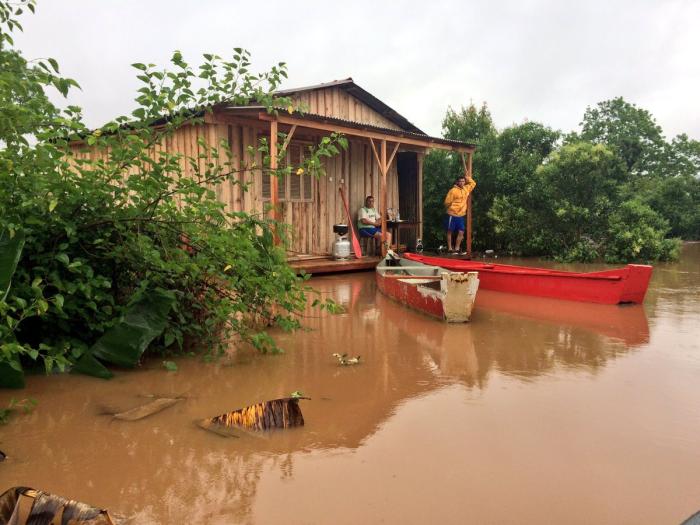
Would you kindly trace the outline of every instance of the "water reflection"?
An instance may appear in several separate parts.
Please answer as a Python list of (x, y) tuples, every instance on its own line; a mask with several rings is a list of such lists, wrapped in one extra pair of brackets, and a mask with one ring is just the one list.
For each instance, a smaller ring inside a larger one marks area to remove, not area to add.
[(481, 290), (477, 298), (477, 308), (487, 311), (504, 313), (523, 318), (532, 319), (554, 325), (574, 328), (581, 328), (611, 338), (620, 340), (625, 346), (631, 347), (649, 343), (649, 327), (644, 306), (639, 304), (619, 305), (609, 305), (582, 303), (503, 293), (486, 290)]
[(700, 307), (700, 242), (683, 244), (680, 262), (670, 263), (657, 263), (654, 268), (652, 283), (646, 298), (645, 303), (649, 310), (651, 316), (655, 316), (665, 313), (677, 316), (684, 316), (688, 315), (697, 317)]
[[(556, 366), (583, 368), (592, 371), (604, 366), (606, 362), (649, 340), (648, 322), (642, 306), (636, 307), (578, 304), (539, 298), (528, 298), (495, 292), (480, 292), (473, 321), (465, 325), (449, 325), (440, 323), (410, 311), (379, 294), (376, 299), (384, 324), (398, 328), (402, 335), (404, 348), (417, 348), (427, 353), (439, 371), (443, 380), (456, 379), (470, 387), (484, 388), (492, 370), (524, 378), (531, 378), (551, 372)], [(527, 304), (530, 299), (534, 299), (531, 306)]]
[[(0, 446), (10, 457), (0, 467), (0, 488), (24, 484), (135, 516), (135, 523), (236, 523), (252, 521), (263, 484), (278, 491), (300, 476), (300, 466), (311, 458), (332, 463), (334, 457), (357, 454), (393, 422), (402, 408), (449, 390), (456, 396), (498, 391), (506, 384), (542, 386), (542, 378), (573, 371), (579, 377), (599, 376), (613, 360), (639, 353), (651, 343), (646, 308), (653, 326), (668, 322), (697, 329), (700, 244), (689, 262), (680, 263), (676, 276), (669, 266), (654, 273), (649, 301), (642, 307), (610, 307), (480, 291), (471, 324), (446, 325), (407, 309), (377, 292), (372, 273), (333, 276), (312, 280), (312, 285), (347, 308), (345, 314), (333, 315), (308, 309), (305, 320), (308, 330), (293, 334), (274, 334), (286, 353), (279, 356), (260, 356), (247, 350), (237, 350), (230, 362), (209, 365), (194, 359), (178, 359), (179, 372), (167, 374), (156, 361), (137, 372), (119, 374), (113, 381), (105, 382), (79, 376), (30, 377), (28, 389), (20, 395), (38, 399), (36, 412), (0, 429)], [(285, 396), (298, 389), (314, 399), (302, 405), (307, 426), (257, 438), (225, 439), (197, 428), (192, 422), (262, 400)], [(130, 424), (99, 415), (104, 407), (120, 411), (147, 401), (137, 395), (150, 393), (167, 396), (186, 395), (186, 401), (148, 419)], [(448, 438), (447, 433), (431, 436), (451, 460), (464, 460), (463, 434)], [(508, 430), (508, 421), (499, 419), (498, 425), (483, 426), (472, 446), (498, 439), (488, 429)], [(333, 352), (362, 355), (362, 366), (338, 367)], [(398, 431), (389, 447), (413, 455), (415, 443)], [(536, 414), (537, 403), (519, 405), (515, 396), (502, 405), (518, 407), (506, 416)], [(364, 485), (375, 487), (372, 467), (368, 465)], [(563, 400), (558, 415), (553, 427), (570, 412)], [(372, 514), (353, 509), (359, 521), (372, 521)], [(445, 423), (439, 413), (426, 423), (442, 428)], [(7, 403), (16, 392), (0, 392), (0, 403)], [(605, 421), (612, 429), (619, 414), (611, 412)], [(645, 376), (645, 384), (654, 385), (655, 369)], [(538, 402), (558, 396), (545, 389)], [(460, 417), (476, 417), (472, 412), (454, 411)], [(475, 429), (472, 419), (462, 419), (466, 428)], [(652, 413), (671, 414), (664, 406)], [(499, 492), (495, 487), (489, 497), (495, 500)], [(634, 404), (624, 411), (634, 413)]]

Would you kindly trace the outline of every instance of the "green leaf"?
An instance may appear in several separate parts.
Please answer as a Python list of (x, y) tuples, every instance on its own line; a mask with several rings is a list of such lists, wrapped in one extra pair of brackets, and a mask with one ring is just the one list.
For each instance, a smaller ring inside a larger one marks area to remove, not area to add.
[(72, 371), (104, 379), (109, 379), (113, 377), (113, 375), (107, 368), (88, 352), (82, 355), (82, 356), (73, 366)]
[(23, 309), (26, 308), (28, 303), (27, 302), (24, 298), (18, 297), (14, 297), (14, 300), (17, 305), (21, 308)]
[(173, 344), (174, 343), (176, 338), (174, 333), (170, 332), (167, 332), (164, 337), (164, 345), (166, 348)]
[(65, 253), (59, 253), (55, 258), (66, 265), (68, 265), (70, 262), (69, 256)]
[(54, 297), (54, 301), (56, 305), (59, 309), (62, 309), (64, 304), (64, 299), (63, 295), (59, 294), (56, 294)]
[(48, 309), (49, 305), (48, 306), (48, 302), (43, 299), (39, 299), (36, 303), (37, 304), (37, 308), (40, 314), (41, 314), (45, 313)]
[(0, 388), (13, 388), (17, 389), (25, 387), (24, 374), (21, 365), (16, 357), (10, 362), (0, 362)]
[(149, 292), (130, 306), (121, 321), (104, 334), (93, 346), (89, 352), (93, 356), (113, 364), (126, 367), (133, 367), (137, 365), (143, 353), (153, 339), (162, 333), (167, 323), (168, 315), (175, 300), (174, 293), (163, 291)]
[(24, 247), (25, 237), (23, 232), (19, 232), (12, 238), (3, 231), (0, 235), (0, 300), (5, 300), (9, 291), (12, 278)]
[(53, 211), (56, 207), (58, 203), (58, 200), (56, 199), (52, 199), (49, 203), (49, 209), (48, 207), (49, 212), (53, 212)]
[(163, 365), (168, 371), (172, 371), (173, 372), (178, 370), (178, 367), (176, 363), (172, 361), (163, 361)]

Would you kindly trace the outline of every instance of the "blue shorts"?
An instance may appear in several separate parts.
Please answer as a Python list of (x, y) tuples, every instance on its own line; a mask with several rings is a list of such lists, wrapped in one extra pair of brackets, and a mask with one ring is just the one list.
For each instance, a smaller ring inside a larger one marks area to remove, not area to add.
[(464, 232), (465, 230), (465, 221), (464, 217), (458, 217), (447, 214), (446, 213), (444, 221), (444, 229), (449, 232), (461, 231)]
[(359, 231), (359, 236), (362, 237), (374, 237), (377, 233), (381, 233), (381, 228), (375, 227), (370, 227), (366, 228), (360, 228)]

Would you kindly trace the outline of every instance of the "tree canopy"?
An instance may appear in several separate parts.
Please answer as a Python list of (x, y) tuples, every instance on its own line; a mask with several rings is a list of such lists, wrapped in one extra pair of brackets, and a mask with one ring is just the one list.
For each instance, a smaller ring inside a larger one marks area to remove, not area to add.
[[(473, 197), (474, 246), (477, 250), (494, 249), (516, 254), (548, 256), (568, 260), (650, 261), (677, 257), (679, 243), (673, 238), (700, 239), (700, 143), (682, 134), (667, 142), (661, 128), (649, 112), (618, 97), (585, 109), (580, 131), (563, 134), (540, 123), (526, 122), (497, 131), (485, 104), (479, 109), (473, 104), (458, 111), (448, 108), (443, 125), (443, 135), (477, 144), (473, 169), (478, 185)], [(443, 233), (440, 228), (441, 200), (462, 168), (457, 159), (439, 151), (427, 155), (424, 167), (424, 208), (426, 245), (435, 247), (442, 243)]]

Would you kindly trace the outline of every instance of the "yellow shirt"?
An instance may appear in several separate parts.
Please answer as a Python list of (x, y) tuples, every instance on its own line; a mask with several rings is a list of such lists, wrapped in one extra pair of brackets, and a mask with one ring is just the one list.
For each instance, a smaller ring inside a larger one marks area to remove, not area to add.
[(455, 185), (448, 192), (444, 202), (448, 214), (454, 216), (465, 216), (467, 212), (467, 204), (469, 195), (476, 185), (476, 181), (473, 179), (468, 179), (463, 189)]

